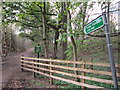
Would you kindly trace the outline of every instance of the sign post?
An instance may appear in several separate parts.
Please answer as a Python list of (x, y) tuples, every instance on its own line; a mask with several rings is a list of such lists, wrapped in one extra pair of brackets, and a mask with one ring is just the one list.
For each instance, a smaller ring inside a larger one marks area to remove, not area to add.
[(37, 54), (37, 58), (39, 58), (39, 54), (41, 51), (41, 46), (37, 45), (39, 46), (36, 46), (34, 50)]
[[(41, 57), (40, 56), (41, 49), (42, 49), (40, 45), (38, 44), (39, 45), (34, 48), (34, 52), (37, 53), (37, 58)], [(36, 78), (36, 74), (37, 75), (34, 71), (34, 78)], [(38, 67), (40, 66), (38, 65), (36, 66)], [(36, 62), (35, 59), (34, 62)], [(37, 61), (38, 63), (40, 62), (38, 61)], [(35, 66), (37, 65), (33, 65)], [(35, 68), (34, 70), (36, 70)], [(38, 69), (37, 71), (39, 71)]]
[(106, 13), (104, 13), (103, 16), (104, 16), (105, 26), (105, 30), (107, 43), (109, 54), (109, 58), (111, 66), (112, 76), (114, 84), (114, 88), (118, 88), (118, 85), (116, 72), (115, 63), (113, 58), (112, 45), (110, 39), (110, 35), (109, 31), (108, 22), (106, 15)]
[(118, 84), (116, 72), (115, 63), (113, 58), (112, 45), (110, 39), (110, 35), (109, 31), (108, 22), (106, 15), (106, 13), (104, 13), (104, 14), (100, 16), (96, 19), (89, 23), (84, 27), (84, 30), (85, 34), (88, 34), (104, 26), (105, 28), (106, 37), (107, 43), (109, 54), (109, 58), (111, 66), (112, 76), (114, 85), (115, 86), (113, 87), (118, 89)]

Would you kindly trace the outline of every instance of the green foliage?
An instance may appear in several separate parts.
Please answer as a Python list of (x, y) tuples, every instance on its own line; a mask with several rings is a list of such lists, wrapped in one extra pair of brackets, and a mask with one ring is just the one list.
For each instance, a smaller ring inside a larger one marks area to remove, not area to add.
[(30, 83), (30, 84), (34, 84), (38, 86), (44, 87), (45, 85), (44, 84), (39, 82), (35, 80), (31, 80)]
[(114, 88), (114, 86), (110, 84), (102, 83), (93, 81), (87, 80), (86, 79), (86, 83), (92, 85), (98, 86), (106, 88)]
[[(58, 41), (59, 43), (63, 42), (67, 42), (67, 38), (72, 36), (73, 38), (74, 36), (75, 43), (77, 47), (77, 51), (90, 51), (89, 46), (90, 45), (86, 43), (89, 41), (87, 40), (82, 39), (82, 36), (85, 36), (83, 28), (86, 23), (87, 23), (88, 15), (88, 11), (93, 8), (94, 3), (90, 2), (46, 2), (46, 15), (47, 37), (47, 41), (49, 41), (53, 42), (53, 41), (55, 37), (55, 33), (58, 29), (60, 34)], [(42, 27), (43, 29), (42, 14), (42, 9), (44, 6), (45, 5), (41, 2), (2, 2), (3, 6), (3, 20), (5, 25), (9, 23), (19, 23), (20, 28), (20, 36), (23, 38), (28, 38), (37, 43), (43, 43), (43, 32)], [(73, 56), (73, 47), (71, 43), (68, 46), (68, 48), (65, 53), (66, 54), (68, 58), (66, 59), (71, 59)], [(66, 15), (68, 15), (68, 11), (70, 11), (71, 16), (73, 17), (74, 14), (74, 18), (71, 18), (71, 20), (67, 19), (65, 22), (63, 17)], [(104, 6), (108, 3), (106, 3), (103, 1), (98, 3), (104, 8)], [(94, 33), (95, 34), (100, 34), (104, 31), (100, 30), (99, 31)], [(65, 9), (66, 10), (62, 11), (62, 5), (65, 4)], [(74, 24), (75, 28), (73, 29), (71, 25), (72, 24)], [(81, 44), (81, 42), (85, 42), (86, 44)], [(65, 30), (67, 27), (67, 32), (65, 32)], [(112, 26), (116, 26), (113, 24), (112, 22)], [(74, 13), (78, 12), (77, 13), (77, 14)], [(66, 22), (67, 20), (67, 24)], [(81, 40), (78, 40), (79, 39)]]
[(69, 88), (66, 90), (69, 90), (70, 87), (70, 90), (73, 88), (73, 89), (76, 88), (81, 88), (81, 86), (80, 86), (66, 82), (58, 80), (54, 80), (54, 84), (57, 85), (59, 85), (61, 89), (62, 88)]
[(71, 60), (69, 59), (73, 58), (73, 54), (72, 50), (73, 50), (72, 44), (70, 44), (69, 43), (68, 48), (65, 52), (65, 53), (67, 56), (67, 60)]
[[(54, 80), (54, 84), (57, 85), (59, 85), (61, 89), (62, 88), (69, 88), (67, 89), (72, 88), (81, 88), (81, 86), (69, 83), (64, 81), (58, 80)], [(85, 84), (95, 85), (93, 86), (98, 86), (106, 88), (111, 88), (115, 87), (111, 84), (108, 84), (94, 81), (88, 80), (84, 81), (87, 83)], [(96, 74), (86, 73), (86, 76), (98, 78), (108, 80), (112, 80), (112, 77), (104, 75), (100, 75)], [(55, 76), (64, 77), (62, 78), (67, 78), (70, 76), (66, 76), (68, 77), (58, 74), (55, 74)], [(89, 90), (88, 87), (87, 89)]]
[[(22, 24), (20, 25), (27, 29), (32, 29), (40, 27), (41, 23), (42, 23), (41, 21), (42, 17), (40, 13), (42, 13), (41, 10), (43, 6), (44, 8), (44, 4), (40, 2), (25, 2), (21, 3), (13, 2), (6, 2), (5, 4), (4, 2), (5, 8), (4, 7), (5, 11), (5, 17), (8, 16), (6, 17), (11, 17), (9, 20), (8, 18), (8, 22), (12, 22), (16, 21), (16, 17), (18, 18), (17, 21), (18, 21)], [(67, 4), (68, 4), (66, 8), (68, 8), (62, 13), (59, 12), (61, 12), (61, 8), (62, 4), (61, 2), (55, 2), (55, 4), (54, 2), (52, 6), (52, 3), (50, 6), (50, 2), (49, 4), (48, 2), (46, 8), (49, 10), (47, 10), (48, 12), (46, 13), (53, 13), (49, 11), (54, 11), (52, 12), (57, 13), (58, 17), (56, 20), (51, 19), (51, 18), (52, 17), (47, 15), (47, 23), (50, 24), (51, 24), (52, 21), (53, 25), (57, 25), (56, 24), (57, 21), (61, 21), (63, 19), (63, 15), (62, 14), (64, 13), (65, 16), (67, 14), (67, 10), (73, 10), (73, 11), (83, 3), (79, 2), (81, 3), (77, 2), (78, 3), (74, 2), (72, 3), (68, 2)], [(72, 36), (79, 37), (79, 31), (81, 30), (77, 29), (72, 31), (75, 32), (69, 35), (68, 33), (68, 36)], [(66, 42), (67, 33), (62, 33), (61, 38), (60, 36), (61, 40), (59, 41), (64, 41)], [(66, 24), (64, 24), (64, 27), (69, 26)], [(11, 13), (15, 10), (16, 10), (15, 13)], [(69, 21), (72, 22), (74, 22), (74, 20)], [(33, 39), (31, 36), (30, 38), (33, 40)], [(62, 24), (61, 22), (60, 26)], [(5, 9), (8, 8), (10, 9)], [(14, 15), (14, 19), (13, 17)], [(81, 20), (80, 22), (82, 22)], [(54, 9), (55, 8), (57, 9)], [(81, 14), (82, 16), (82, 13)], [(77, 19), (76, 20), (77, 22)]]
[(39, 43), (41, 39), (42, 41), (41, 31), (37, 29), (33, 29), (33, 31), (32, 29), (30, 33), (26, 33), (25, 30), (20, 30), (25, 32), (21, 32), (20, 35), (19, 33), (20, 37), (24, 38), (28, 38), (33, 41), (38, 43), (38, 41)]
[(23, 38), (27, 37), (27, 34), (23, 33), (18, 34), (21, 35), (19, 36)]

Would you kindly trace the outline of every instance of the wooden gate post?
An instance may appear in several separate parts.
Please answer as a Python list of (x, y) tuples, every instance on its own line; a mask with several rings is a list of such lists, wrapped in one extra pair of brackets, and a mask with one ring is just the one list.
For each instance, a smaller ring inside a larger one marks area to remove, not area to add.
[[(90, 69), (94, 70), (93, 69), (93, 65), (90, 65)], [(93, 64), (93, 59), (91, 59), (90, 60)]]
[[(85, 69), (85, 65), (84, 62), (81, 66), (81, 68)], [(81, 79), (81, 82), (84, 83), (85, 83), (85, 79)], [(83, 75), (81, 76), (85, 76), (85, 72), (80, 73)], [(85, 87), (84, 86), (80, 87), (83, 89), (81, 90), (85, 90)], [(85, 62), (85, 60), (82, 61)]]
[[(36, 73), (34, 71), (33, 75), (34, 73), (34, 78), (36, 78)], [(37, 62), (35, 60), (32, 61)], [(34, 66), (36, 66), (35, 63)], [(34, 70), (36, 70), (35, 67)]]
[[(24, 67), (23, 63), (24, 65), (23, 61), (21, 61), (21, 70), (22, 72), (23, 70), (22, 66), (23, 67)], [(25, 56), (23, 54), (22, 56), (21, 54), (21, 60), (25, 60), (23, 59), (25, 58), (22, 58), (23, 57)]]
[[(53, 78), (50, 77), (50, 82), (51, 85), (53, 85)], [(50, 76), (52, 75), (51, 69), (52, 71), (52, 67), (50, 66)], [(51, 66), (52, 64), (52, 62), (50, 60), (50, 64)]]

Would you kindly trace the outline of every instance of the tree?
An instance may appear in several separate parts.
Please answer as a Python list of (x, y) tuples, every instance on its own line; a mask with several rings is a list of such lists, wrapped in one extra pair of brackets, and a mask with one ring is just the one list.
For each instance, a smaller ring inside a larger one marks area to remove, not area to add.
[(47, 39), (47, 35), (46, 22), (46, 2), (43, 2), (42, 13), (42, 17), (43, 29), (43, 37), (44, 45), (45, 49), (44, 47), (45, 51), (45, 58), (48, 58), (48, 48)]
[[(70, 16), (72, 15), (68, 9), (68, 12), (69, 16), (68, 14), (69, 18), (68, 16), (69, 22), (69, 30), (68, 28), (70, 38), (71, 40), (72, 45), (73, 49), (73, 51), (74, 61), (78, 61), (77, 47), (76, 43), (77, 45), (75, 38), (76, 36), (77, 38), (78, 33), (75, 31), (77, 30), (72, 28), (72, 24), (70, 24), (76, 22), (76, 20), (74, 21), (73, 19), (73, 22), (71, 22), (73, 18)], [(84, 14), (78, 18), (82, 19), (82, 21), (78, 23), (81, 23), (81, 26), (83, 26), (85, 22), (85, 18), (87, 6), (87, 2), (85, 3), (83, 3), (83, 10), (82, 7), (79, 14)], [(78, 71), (74, 71), (75, 74), (78, 75)], [(76, 6), (81, 5), (81, 3), (77, 4), (76, 5)], [(76, 78), (77, 81), (80, 81), (79, 78)], [(76, 63), (75, 65), (74, 63), (74, 67), (77, 67)], [(79, 30), (82, 28), (83, 30), (83, 27), (80, 27)], [(75, 12), (75, 11), (76, 10), (72, 11)], [(77, 26), (75, 23), (76, 27), (77, 27)], [(83, 33), (82, 35), (84, 35)], [(75, 18), (75, 17), (74, 16), (74, 18)]]
[(66, 15), (67, 3), (65, 2), (61, 2), (62, 6), (61, 4), (62, 8), (61, 6), (61, 14), (62, 18), (61, 23), (61, 30), (62, 28), (61, 34), (65, 35), (64, 36), (63, 39), (64, 37), (64, 41), (61, 42), (62, 50), (62, 59), (66, 59), (66, 55), (65, 52), (67, 49), (67, 34), (66, 36), (67, 32), (67, 13)]
[[(1, 23), (0, 24), (0, 60), (2, 60), (2, 27)], [(0, 11), (2, 11), (2, 7), (0, 5)], [(1, 20), (3, 19), (0, 19), (0, 22), (1, 22), (2, 22)], [(1, 64), (1, 66), (2, 66), (2, 65)]]
[[(58, 40), (61, 44), (62, 48), (62, 58), (66, 60), (66, 56), (65, 52), (69, 50), (68, 48), (67, 41), (69, 35), (71, 39), (72, 48), (76, 49), (72, 51), (70, 51), (71, 55), (71, 58), (73, 55), (75, 59), (75, 54), (81, 45), (77, 44), (79, 43), (83, 43), (84, 39), (85, 41), (84, 36), (83, 27), (86, 23), (87, 22), (90, 15), (87, 14), (88, 10), (92, 9), (93, 3), (83, 2), (56, 2), (51, 4), (50, 2), (44, 2), (46, 3), (38, 2), (5, 2), (3, 3), (4, 15), (5, 19), (4, 20), (6, 24), (11, 23), (17, 23), (19, 24), (21, 28), (21, 32), (20, 36), (24, 36), (24, 37), (28, 38), (37, 43), (41, 43), (44, 42), (45, 57), (48, 57), (48, 53), (49, 43), (50, 41), (54, 43), (53, 47), (54, 49), (53, 58), (57, 58)], [(88, 34), (89, 36), (96, 37), (103, 37), (106, 35), (99, 34), (101, 35), (96, 35)], [(69, 11), (71, 12), (68, 14), (75, 18), (67, 18), (68, 12)], [(113, 36), (118, 35), (118, 33), (114, 32), (116, 33), (112, 33)], [(70, 28), (72, 27), (73, 24), (76, 27), (74, 28)], [(72, 25), (71, 25), (66, 21), (69, 21)], [(68, 27), (68, 26), (70, 26), (69, 30)], [(70, 13), (73, 12), (74, 14)], [(55, 19), (51, 18), (54, 17)], [(26, 32), (27, 30), (27, 34)]]
[[(70, 37), (73, 49), (73, 51), (74, 61), (78, 61), (78, 59), (77, 48), (74, 37), (73, 36), (73, 32), (70, 30), (72, 30), (72, 26), (70, 21), (69, 23), (70, 27), (69, 25), (70, 28), (69, 29), (71, 36)], [(69, 11), (69, 20), (71, 20), (71, 15)], [(78, 72), (76, 71), (73, 72), (77, 75), (78, 75)], [(74, 64), (74, 68), (78, 67), (76, 66), (78, 65)], [(75, 79), (78, 81), (79, 81), (79, 79)]]

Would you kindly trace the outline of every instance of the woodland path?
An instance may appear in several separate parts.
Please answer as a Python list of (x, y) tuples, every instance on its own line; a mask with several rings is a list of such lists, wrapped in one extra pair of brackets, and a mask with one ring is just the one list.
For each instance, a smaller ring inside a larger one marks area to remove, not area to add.
[(20, 59), (21, 55), (28, 56), (30, 57), (32, 54), (33, 48), (31, 48), (21, 53), (13, 54), (15, 55), (8, 56), (3, 59), (4, 62), (2, 66), (2, 86), (5, 86), (12, 78), (13, 77), (15, 76), (13, 75), (19, 72), (20, 72)]
[(5, 62), (2, 66), (2, 87), (5, 88), (35, 88), (33, 89), (38, 88), (38, 90), (41, 88), (43, 89), (48, 88), (58, 88), (58, 86), (52, 85), (49, 84), (49, 82), (45, 82), (49, 79), (47, 78), (35, 78), (33, 77), (33, 73), (31, 72), (25, 72), (27, 71), (21, 72), (20, 65), (20, 59), (21, 55), (27, 56), (29, 57), (33, 57), (32, 51), (33, 53), (33, 48), (31, 48), (21, 53), (13, 54), (15, 55), (7, 56), (6, 59), (5, 57), (3, 61)]

